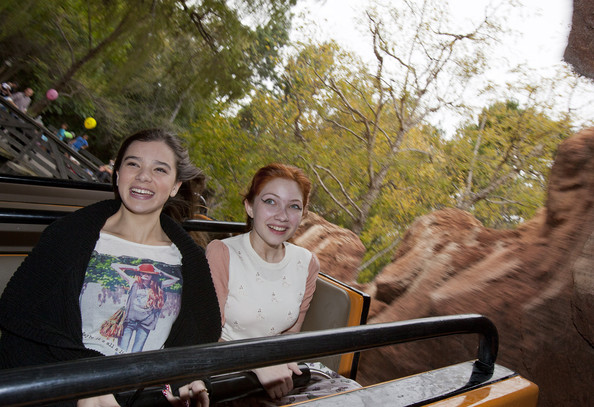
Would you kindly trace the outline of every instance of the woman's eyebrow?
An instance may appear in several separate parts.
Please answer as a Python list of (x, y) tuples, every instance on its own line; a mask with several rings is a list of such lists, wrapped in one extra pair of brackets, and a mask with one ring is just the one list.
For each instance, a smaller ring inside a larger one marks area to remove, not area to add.
[[(271, 195), (279, 199), (280, 199), (280, 196), (272, 192), (267, 192), (263, 194), (262, 193), (262, 198), (268, 195)], [(288, 201), (292, 203), (295, 202), (302, 203), (302, 199), (300, 198), (295, 198), (297, 199), (292, 199)]]
[[(171, 165), (166, 162), (163, 162), (158, 160), (154, 160), (153, 162), (158, 165), (166, 166), (166, 167), (170, 169), (172, 168)], [(133, 159), (141, 161), (143, 161), (141, 157), (131, 155), (129, 156), (125, 156), (122, 161), (125, 161), (129, 159)]]
[(156, 160), (153, 162), (159, 165), (166, 166), (168, 168), (172, 168), (167, 162), (163, 162), (158, 160)]

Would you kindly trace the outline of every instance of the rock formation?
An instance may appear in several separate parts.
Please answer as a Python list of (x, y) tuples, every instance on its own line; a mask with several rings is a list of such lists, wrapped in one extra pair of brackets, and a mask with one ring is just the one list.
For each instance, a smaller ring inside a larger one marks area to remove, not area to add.
[[(480, 313), (492, 319), (498, 328), (500, 336), (499, 363), (517, 371), (540, 386), (540, 406), (594, 405), (594, 393), (591, 389), (594, 375), (594, 129), (586, 129), (560, 144), (550, 176), (547, 205), (533, 218), (514, 230), (496, 230), (485, 228), (468, 213), (455, 209), (441, 210), (419, 218), (406, 233), (395, 254), (394, 259), (365, 291), (373, 296), (369, 323), (375, 323), (449, 314)], [(361, 359), (358, 379), (366, 385), (475, 358), (476, 338), (452, 337), (390, 347), (364, 352)]]
[(344, 282), (352, 282), (356, 275), (356, 271), (365, 252), (365, 248), (356, 234), (349, 230), (340, 227), (328, 222), (320, 216), (309, 211), (304, 218), (298, 230), (292, 239), (293, 243), (306, 248), (316, 254), (320, 262), (321, 267), (321, 271), (334, 277)]
[(594, 3), (590, 0), (573, 0), (572, 25), (568, 40), (568, 43), (564, 53), (564, 60), (571, 64), (574, 68), (576, 72), (589, 78), (594, 79)]
[[(546, 206), (532, 219), (513, 230), (496, 230), (486, 228), (467, 212), (455, 209), (444, 209), (419, 218), (406, 233), (392, 261), (371, 284), (361, 288), (373, 297), (369, 323), (403, 320), (422, 317), (466, 313), (481, 313), (493, 320), (500, 333), (499, 363), (517, 371), (540, 386), (540, 406), (594, 405), (594, 325), (594, 128), (581, 131), (560, 145), (550, 176)], [(358, 380), (364, 384), (387, 380), (475, 358), (477, 337), (450, 337), (390, 347), (364, 352), (361, 358)], [(315, 214), (309, 214), (293, 241), (317, 253), (324, 272), (346, 282), (353, 282), (356, 268), (360, 263), (364, 248), (355, 234), (327, 222)]]

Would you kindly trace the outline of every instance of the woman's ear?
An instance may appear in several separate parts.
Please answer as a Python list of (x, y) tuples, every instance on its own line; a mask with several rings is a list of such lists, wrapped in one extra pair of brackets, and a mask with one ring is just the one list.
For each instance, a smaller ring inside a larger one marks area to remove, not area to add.
[(251, 203), (246, 199), (245, 201), (244, 199), (244, 205), (246, 212), (249, 217), (253, 219), (253, 208)]
[(182, 183), (182, 181), (178, 181), (174, 186), (170, 194), (170, 197), (174, 197), (177, 193), (178, 192), (180, 187)]

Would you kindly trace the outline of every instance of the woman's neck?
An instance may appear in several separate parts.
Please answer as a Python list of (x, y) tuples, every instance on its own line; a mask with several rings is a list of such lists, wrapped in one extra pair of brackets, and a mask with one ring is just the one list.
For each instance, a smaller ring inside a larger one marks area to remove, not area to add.
[(269, 263), (277, 263), (281, 262), (284, 258), (285, 252), (285, 247), (283, 243), (277, 246), (271, 246), (267, 244), (263, 240), (258, 238), (256, 233), (250, 230), (249, 235), (249, 240), (252, 247), (257, 254), (265, 261)]
[(121, 205), (120, 209), (108, 219), (102, 229), (102, 231), (132, 242), (150, 245), (167, 245), (172, 243), (163, 230), (160, 223), (160, 213), (141, 215), (135, 214), (126, 209), (124, 205)]

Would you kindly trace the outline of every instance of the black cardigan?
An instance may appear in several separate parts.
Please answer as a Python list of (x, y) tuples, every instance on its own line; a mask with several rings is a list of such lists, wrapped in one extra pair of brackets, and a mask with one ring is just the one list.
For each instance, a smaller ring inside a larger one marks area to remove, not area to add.
[[(0, 300), (0, 328), (2, 332), (0, 343), (0, 368), (7, 368), (55, 362), (102, 355), (98, 352), (84, 348), (82, 338), (82, 328), (79, 298), (87, 266), (101, 229), (108, 218), (118, 210), (122, 202), (115, 200), (108, 200), (91, 205), (56, 221), (47, 227), (36, 246), (11, 278)], [(183, 286), (180, 312), (165, 343), (165, 347), (186, 346), (218, 341), (221, 331), (221, 317), (217, 299), (208, 264), (203, 249), (171, 218), (162, 213), (160, 220), (162, 228), (182, 254), (182, 270)]]

